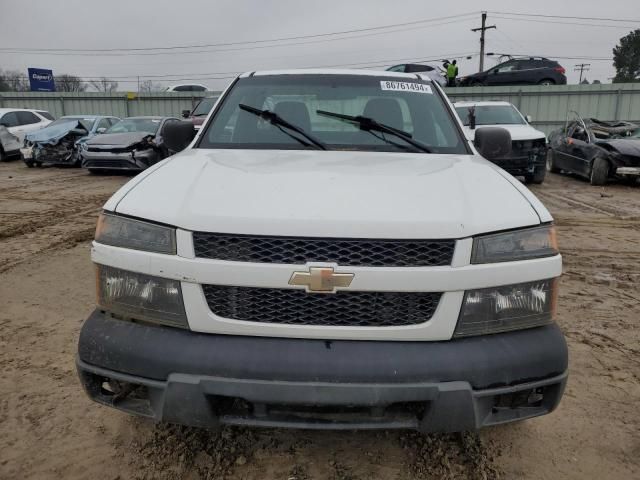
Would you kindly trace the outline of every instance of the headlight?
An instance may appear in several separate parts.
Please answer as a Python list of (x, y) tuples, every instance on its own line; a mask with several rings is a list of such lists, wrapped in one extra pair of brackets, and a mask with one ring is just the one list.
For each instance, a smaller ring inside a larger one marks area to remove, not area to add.
[(540, 326), (552, 323), (554, 314), (557, 295), (557, 278), (520, 284), (466, 291), (463, 304), (454, 335), (454, 337), (462, 337), (498, 333)]
[(176, 254), (175, 228), (165, 226), (106, 213), (102, 213), (99, 218), (96, 230), (95, 241), (103, 244), (146, 251), (169, 254)]
[(474, 239), (471, 261), (472, 264), (478, 264), (504, 262), (530, 259), (553, 256), (559, 253), (555, 228), (549, 224), (544, 226), (478, 237)]
[(141, 274), (102, 265), (97, 265), (97, 302), (99, 307), (105, 310), (128, 319), (141, 320), (183, 328), (188, 328), (181, 289), (180, 282), (173, 280)]

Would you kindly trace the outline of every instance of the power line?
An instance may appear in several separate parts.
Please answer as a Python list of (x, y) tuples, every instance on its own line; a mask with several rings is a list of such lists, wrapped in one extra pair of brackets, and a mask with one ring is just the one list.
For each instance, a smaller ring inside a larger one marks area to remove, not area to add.
[(126, 53), (137, 52), (145, 52), (159, 50), (163, 51), (172, 50), (181, 50), (244, 45), (253, 45), (265, 43), (272, 43), (284, 41), (326, 37), (338, 35), (346, 35), (354, 33), (367, 32), (386, 29), (438, 22), (443, 20), (458, 19), (477, 14), (477, 12), (470, 12), (468, 13), (428, 19), (424, 19), (407, 22), (364, 28), (308, 35), (284, 37), (277, 38), (232, 42), (188, 45), (178, 45), (162, 47), (113, 48), (103, 49), (79, 49), (57, 48), (38, 48), (4, 47), (0, 48), (0, 51), (11, 53), (46, 52), (49, 53), (85, 53), (122, 52)]
[(570, 25), (590, 27), (614, 28), (621, 29), (633, 29), (638, 27), (629, 25), (610, 25), (604, 24), (586, 23), (574, 22), (554, 21), (537, 19), (527, 18), (519, 18), (507, 17), (498, 15), (494, 15), (493, 18), (497, 18), (506, 20), (528, 22), (540, 23), (549, 24)]
[(589, 17), (567, 16), (558, 15), (540, 14), (536, 14), (520, 13), (510, 12), (490, 11), (489, 13), (502, 15), (523, 16), (532, 17), (553, 18), (557, 18), (577, 20), (595, 20), (599, 21), (620, 22), (624, 23), (629, 22), (640, 23), (640, 20), (628, 19), (605, 18), (599, 17)]

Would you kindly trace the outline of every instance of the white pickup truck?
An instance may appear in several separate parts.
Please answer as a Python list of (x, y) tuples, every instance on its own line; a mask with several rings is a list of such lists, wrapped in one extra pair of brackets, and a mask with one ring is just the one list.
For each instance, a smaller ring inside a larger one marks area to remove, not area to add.
[(479, 128), (473, 143), (464, 137), (462, 124), (441, 88), (424, 75), (403, 73), (341, 70), (256, 71), (239, 76), (222, 95), (197, 135), (187, 121), (173, 126), (164, 136), (169, 145), (188, 138), (189, 147), (133, 178), (104, 205), (92, 249), (97, 278), (98, 306), (82, 326), (76, 363), (84, 390), (97, 402), (156, 420), (211, 428), (222, 424), (332, 429), (407, 428), (425, 432), (466, 430), (548, 414), (559, 404), (566, 382), (568, 361), (565, 339), (553, 319), (562, 264), (550, 213), (526, 187), (487, 160), (509, 152), (512, 140), (506, 129)]

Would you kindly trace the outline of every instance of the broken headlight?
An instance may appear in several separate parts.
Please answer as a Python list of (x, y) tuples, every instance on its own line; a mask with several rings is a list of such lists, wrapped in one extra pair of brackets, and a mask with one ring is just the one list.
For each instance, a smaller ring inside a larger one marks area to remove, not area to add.
[(497, 333), (536, 327), (552, 323), (556, 304), (558, 279), (548, 279), (533, 282), (466, 291), (463, 304), (453, 337), (463, 337)]
[(555, 229), (552, 225), (544, 225), (544, 226), (482, 236), (474, 239), (471, 261), (472, 264), (480, 264), (504, 262), (533, 259), (557, 255), (559, 253)]
[(147, 275), (98, 264), (96, 274), (97, 303), (100, 308), (126, 319), (146, 321), (154, 323), (183, 328), (188, 328), (185, 310), (179, 281)]
[(99, 243), (125, 248), (168, 254), (176, 254), (176, 242), (175, 229), (170, 227), (103, 212), (99, 218), (96, 230), (95, 241)]

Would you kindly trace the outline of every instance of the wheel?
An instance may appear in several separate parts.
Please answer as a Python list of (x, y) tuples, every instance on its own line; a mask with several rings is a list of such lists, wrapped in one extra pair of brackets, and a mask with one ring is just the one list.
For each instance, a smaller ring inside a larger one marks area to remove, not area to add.
[(553, 150), (549, 149), (547, 153), (547, 160), (546, 167), (549, 172), (555, 173), (559, 173), (561, 169), (556, 166), (555, 159), (555, 154)]
[(546, 175), (546, 171), (545, 167), (540, 166), (535, 168), (534, 172), (531, 174), (525, 175), (525, 183), (542, 184), (544, 180)]
[(555, 81), (551, 79), (544, 79), (539, 82), (538, 81), (538, 85), (555, 85)]
[(34, 162), (30, 160), (24, 160), (25, 163), (28, 168), (33, 168), (34, 166)]
[(33, 162), (34, 166), (36, 166), (38, 168), (42, 168), (42, 162), (34, 161)]
[(591, 185), (605, 185), (607, 181), (609, 174), (610, 166), (609, 162), (605, 159), (601, 157), (596, 157), (593, 162), (592, 165), (590, 177), (590, 181)]

